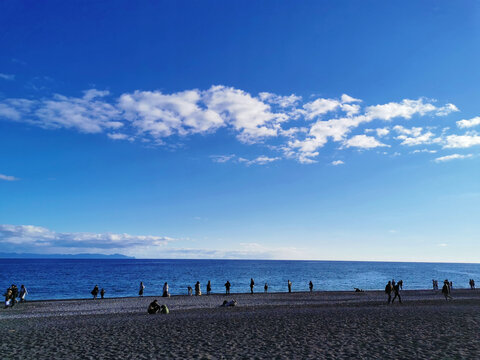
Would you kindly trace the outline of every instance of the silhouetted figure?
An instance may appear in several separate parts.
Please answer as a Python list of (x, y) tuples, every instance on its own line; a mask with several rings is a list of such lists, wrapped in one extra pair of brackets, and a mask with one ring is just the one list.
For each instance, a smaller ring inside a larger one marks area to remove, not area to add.
[(96, 299), (98, 295), (99, 291), (98, 285), (95, 285), (95, 286), (91, 292), (92, 296), (93, 294), (93, 299)]
[(147, 310), (148, 314), (157, 314), (160, 310), (160, 306), (157, 301), (156, 299), (152, 302), (151, 302)]
[(394, 279), (392, 279), (391, 284), (392, 285), (392, 289), (395, 287), (396, 283)]
[(400, 294), (399, 290), (400, 292), (400, 286), (398, 282), (393, 288), (394, 294), (394, 298), (392, 300), (392, 305), (393, 303), (398, 296), (398, 298), (399, 302), (402, 303)]
[(254, 286), (255, 284), (253, 278), (251, 278), (250, 284), (251, 294), (252, 294), (254, 293), (253, 288), (254, 290)]
[(5, 297), (5, 308), (8, 308), (9, 306), (13, 306), (11, 298), (12, 298), (12, 292), (13, 294), (11, 287), (9, 287), (6, 291), (4, 295)]
[(354, 288), (355, 292), (364, 292), (364, 290), (359, 288)]
[(288, 292), (291, 293), (292, 287), (292, 283), (289, 279), (287, 282), (288, 290)]
[(22, 283), (20, 290), (20, 295), (19, 293), (20, 298), (20, 302), (25, 302), (26, 300), (25, 301), (26, 296), (28, 293), (28, 292), (24, 285)]
[(387, 304), (390, 304), (391, 300), (392, 285), (391, 281), (389, 281), (386, 286), (385, 289), (385, 293), (388, 295)]
[(400, 280), (398, 283), (399, 287), (400, 285), (400, 290), (403, 290), (403, 280)]
[(450, 281), (449, 286), (450, 286), (450, 290), (454, 289), (453, 288), (453, 281)]
[(475, 289), (475, 283), (474, 279), (470, 279), (469, 281), (470, 289), (473, 290)]
[(309, 289), (311, 293), (313, 290), (313, 283), (311, 280), (309, 283)]
[(198, 280), (197, 283), (195, 285), (195, 295), (197, 296), (201, 296), (201, 290), (200, 283)]
[(163, 304), (164, 305), (161, 305), (160, 309), (160, 313), (163, 314), (169, 314), (169, 310), (167, 306)]
[(475, 281), (476, 280), (472, 279), (472, 286), (474, 290), (475, 288)]
[(229, 293), (230, 295), (230, 289), (231, 285), (229, 281), (227, 280), (228, 281), (224, 284), (226, 291), (227, 296)]
[(167, 282), (165, 282), (163, 288), (163, 292), (162, 297), (170, 297), (169, 291), (169, 287)]
[(211, 284), (210, 279), (207, 283), (206, 290), (207, 288), (207, 295), (210, 295), (211, 291)]
[(450, 289), (449, 284), (447, 280), (445, 280), (442, 289), (442, 293), (444, 296), (446, 301), (451, 300), (452, 298), (450, 294)]
[(193, 290), (191, 286), (188, 286), (187, 289), (188, 295), (191, 296), (192, 296), (193, 292)]
[(267, 293), (268, 291), (268, 286), (269, 288), (268, 283), (265, 283), (264, 288), (264, 292)]
[(101, 300), (102, 299), (104, 299), (105, 291), (103, 287), (100, 291)]
[(143, 296), (144, 291), (145, 287), (143, 283), (144, 282), (140, 282), (139, 289), (139, 296)]

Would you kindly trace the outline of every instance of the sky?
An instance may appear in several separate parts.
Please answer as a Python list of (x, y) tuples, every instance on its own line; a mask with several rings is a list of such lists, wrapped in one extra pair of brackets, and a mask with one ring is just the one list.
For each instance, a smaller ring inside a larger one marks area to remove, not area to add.
[(118, 253), (143, 258), (203, 258), (478, 262), (480, 223), (480, 110), (478, 98), (480, 87), (480, 3), (476, 1), (337, 1), (169, 1), (147, 2), (109, 1), (17, 1), (0, 3), (0, 252), (37, 253), (41, 254)]

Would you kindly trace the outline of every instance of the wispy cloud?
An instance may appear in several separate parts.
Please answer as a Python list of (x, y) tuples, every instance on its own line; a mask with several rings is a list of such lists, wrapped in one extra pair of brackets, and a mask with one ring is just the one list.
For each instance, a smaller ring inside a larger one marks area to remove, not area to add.
[(473, 154), (468, 154), (464, 155), (460, 154), (453, 154), (451, 155), (450, 155), (439, 157), (434, 160), (436, 162), (445, 162), (460, 159), (464, 159), (473, 157)]
[(335, 166), (336, 166), (344, 164), (344, 161), (340, 160), (335, 160), (334, 162), (333, 160), (331, 164)]
[(0, 180), (9, 181), (15, 181), (19, 180), (19, 179), (13, 176), (6, 175), (2, 174), (0, 174)]
[(10, 80), (11, 81), (15, 79), (15, 75), (14, 74), (10, 74), (0, 73), (0, 79), (6, 80)]

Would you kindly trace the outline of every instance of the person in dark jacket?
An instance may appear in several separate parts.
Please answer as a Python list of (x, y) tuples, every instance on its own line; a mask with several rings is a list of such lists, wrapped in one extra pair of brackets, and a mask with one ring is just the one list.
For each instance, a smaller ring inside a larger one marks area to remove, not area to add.
[(398, 296), (398, 298), (399, 302), (402, 303), (400, 293), (399, 294), (400, 289), (400, 285), (398, 282), (393, 288), (394, 296), (392, 300), (392, 305), (393, 303)]
[(254, 286), (255, 284), (253, 278), (251, 278), (250, 284), (251, 294), (252, 294), (254, 293), (253, 288), (254, 290)]
[(95, 285), (95, 286), (91, 292), (92, 296), (93, 294), (93, 299), (96, 299), (98, 295), (99, 291), (98, 285)]
[(103, 287), (100, 291), (101, 300), (102, 299), (104, 299), (105, 291)]
[(392, 283), (393, 282), (389, 281), (386, 286), (385, 289), (385, 293), (388, 295), (387, 304), (390, 304), (391, 300), (392, 287)]
[(231, 285), (229, 281), (227, 279), (227, 281), (224, 286), (225, 286), (227, 296), (229, 293), (230, 295), (230, 289)]
[(207, 295), (210, 295), (211, 291), (211, 284), (210, 279), (207, 283), (206, 290), (207, 288)]
[(160, 307), (161, 308), (156, 299), (152, 302), (151, 302), (147, 310), (148, 314), (156, 314), (160, 311)]
[(200, 283), (198, 280), (195, 285), (195, 295), (197, 296), (201, 296), (201, 288)]
[(309, 283), (309, 289), (311, 293), (313, 290), (313, 284), (311, 280)]
[(287, 282), (288, 290), (288, 292), (291, 293), (292, 291), (292, 283), (289, 279)]

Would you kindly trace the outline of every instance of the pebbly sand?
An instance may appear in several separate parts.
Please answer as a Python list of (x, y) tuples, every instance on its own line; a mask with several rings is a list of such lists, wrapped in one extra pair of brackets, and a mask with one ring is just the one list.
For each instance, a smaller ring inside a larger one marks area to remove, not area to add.
[[(0, 311), (0, 329), (2, 336), (0, 351), (3, 359), (127, 359), (202, 358), (208, 359), (229, 358), (298, 358), (331, 359), (340, 358), (391, 359), (480, 359), (480, 291), (453, 290), (454, 301), (446, 302), (439, 291), (402, 291), (403, 304), (385, 305), (386, 296), (380, 291), (369, 291), (364, 293), (334, 292), (212, 295), (199, 297), (175, 296), (168, 298), (155, 297), (162, 304), (166, 304), (171, 311), (169, 315), (148, 315), (145, 310), (154, 297), (93, 300), (71, 300), (30, 302)], [(225, 300), (237, 299), (238, 306), (234, 308), (222, 308), (218, 306)]]

